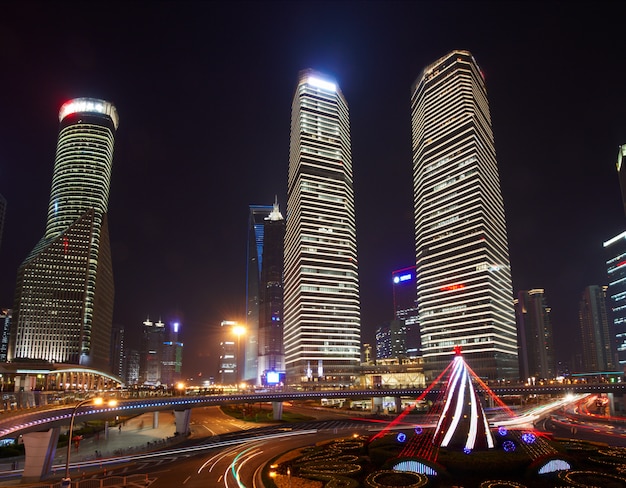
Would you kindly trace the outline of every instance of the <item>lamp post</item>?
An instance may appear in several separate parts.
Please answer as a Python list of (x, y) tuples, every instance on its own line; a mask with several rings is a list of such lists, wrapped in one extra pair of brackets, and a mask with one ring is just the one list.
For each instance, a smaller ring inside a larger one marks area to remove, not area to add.
[[(61, 482), (61, 488), (71, 487), (71, 480), (69, 471), (72, 439), (74, 422), (75, 416), (79, 408), (90, 403), (94, 405), (101, 405), (104, 403), (104, 399), (100, 397), (86, 399), (77, 403), (74, 407), (72, 411), (68, 436), (68, 440), (65, 471), (65, 475)], [(107, 403), (111, 407), (116, 405), (118, 401), (112, 400)]]

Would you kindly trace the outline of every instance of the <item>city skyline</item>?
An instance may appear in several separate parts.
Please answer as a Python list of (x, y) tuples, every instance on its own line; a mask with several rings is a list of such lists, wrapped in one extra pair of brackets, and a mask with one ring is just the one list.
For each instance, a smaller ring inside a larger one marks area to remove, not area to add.
[[(242, 320), (245, 310), (246, 221), (249, 204), (271, 204), (276, 194), (281, 208), (285, 208), (290, 103), (297, 71), (312, 66), (336, 78), (350, 106), (355, 186), (363, 342), (373, 342), (374, 328), (393, 317), (391, 271), (414, 265), (410, 168), (410, 86), (424, 66), (453, 49), (468, 49), (476, 57), (486, 79), (502, 181), (514, 291), (542, 287), (552, 308), (558, 359), (567, 359), (569, 344), (578, 327), (578, 300), (585, 285), (607, 283), (602, 243), (625, 229), (616, 164), (618, 146), (626, 141), (626, 125), (619, 113), (626, 100), (620, 81), (623, 68), (616, 62), (625, 45), (617, 30), (606, 28), (625, 11), (621, 5), (577, 6), (561, 3), (414, 3), (333, 4), (333, 19), (303, 4), (178, 5), (161, 3), (154, 7), (139, 2), (122, 11), (113, 6), (99, 19), (90, 18), (75, 5), (11, 4), (0, 22), (3, 43), (0, 58), (11, 75), (0, 81), (6, 113), (0, 127), (0, 191), (7, 199), (7, 212), (0, 256), (0, 304), (12, 307), (17, 267), (41, 236), (51, 180), (58, 106), (76, 96), (99, 96), (114, 102), (120, 113), (109, 213), (116, 292), (114, 323), (131, 329), (153, 310), (159, 310), (164, 321), (180, 320), (185, 344), (185, 371), (189, 375), (217, 362), (211, 348), (221, 320)], [(209, 19), (220, 19), (211, 29), (204, 29)], [(117, 26), (115, 38), (110, 38), (111, 25)]]

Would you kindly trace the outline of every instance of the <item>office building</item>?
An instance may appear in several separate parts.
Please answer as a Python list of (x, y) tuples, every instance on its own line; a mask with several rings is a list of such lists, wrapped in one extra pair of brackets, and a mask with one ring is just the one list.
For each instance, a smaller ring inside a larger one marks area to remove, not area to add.
[(407, 358), (407, 350), (406, 343), (407, 331), (406, 326), (403, 320), (395, 319), (377, 328), (375, 335), (376, 343), (376, 359), (397, 359), (400, 363)]
[(273, 206), (251, 205), (248, 232), (248, 263), (247, 280), (248, 302), (244, 380), (252, 380), (256, 384), (268, 384), (268, 372), (273, 377), (272, 372), (284, 375), (283, 324), (283, 250), (285, 230), (285, 222), (276, 199)]
[(419, 327), (419, 319), (417, 301), (417, 290), (416, 267), (412, 266), (401, 269), (392, 272), (393, 295), (394, 305), (394, 319), (404, 321), (406, 333), (406, 349), (405, 354), (409, 357), (416, 358), (421, 356), (421, 339)]
[(412, 89), (411, 106), (412, 120), (414, 204), (417, 278), (417, 297), (425, 375), (433, 379), (450, 363), (454, 346), (461, 346), (466, 363), (481, 377), (488, 379), (518, 379), (517, 341), (505, 217), (485, 83), (478, 65), (470, 52), (457, 50), (449, 53), (425, 68), (418, 77)]
[(626, 161), (622, 161), (626, 158), (626, 144), (623, 145), (619, 146), (616, 166), (618, 174), (622, 200), (623, 205), (625, 214), (626, 214)]
[(4, 224), (6, 216), (6, 205), (7, 203), (5, 198), (0, 194), (0, 248), (1, 250), (2, 239), (4, 227)]
[(532, 289), (518, 292), (518, 297), (514, 302), (515, 306), (517, 323), (519, 352), (520, 380), (532, 383), (541, 379), (553, 379), (556, 375), (556, 364), (554, 354), (554, 340), (550, 315), (551, 310), (547, 305), (544, 289)]
[(356, 382), (360, 357), (360, 308), (356, 235), (355, 208), (348, 105), (338, 85), (322, 74), (307, 70), (300, 73), (292, 105), (289, 170), (288, 175), (286, 228), (284, 254), (284, 340), (287, 383), (294, 384), (321, 382), (332, 385), (348, 385)]
[(111, 360), (111, 373), (122, 379), (123, 382), (126, 375), (126, 357), (127, 353), (125, 341), (125, 327), (117, 325), (112, 328), (111, 343), (111, 350), (110, 354)]
[(159, 386), (161, 383), (161, 367), (162, 347), (165, 340), (165, 323), (160, 320), (154, 322), (147, 318), (143, 323), (142, 333), (140, 367), (139, 380), (140, 384), (147, 386)]
[(183, 347), (183, 343), (180, 339), (181, 324), (178, 322), (173, 322), (166, 328), (165, 339), (161, 347), (161, 384), (172, 387), (182, 380)]
[(4, 363), (7, 362), (8, 356), (8, 347), (10, 335), (10, 329), (12, 318), (12, 309), (0, 309), (0, 329), (1, 333), (0, 340), (0, 363)]
[(16, 361), (28, 358), (58, 363), (79, 364), (106, 371), (110, 370), (109, 360), (114, 290), (107, 216), (107, 212), (115, 133), (118, 126), (118, 117), (115, 107), (107, 101), (80, 97), (65, 103), (60, 110), (59, 117), (60, 125), (45, 234), (18, 269), (13, 320), (9, 348), (9, 360)]
[(615, 362), (618, 370), (626, 372), (626, 231), (625, 231), (604, 242), (603, 246), (607, 255), (608, 294), (610, 302), (611, 317), (613, 326), (610, 332), (613, 347), (616, 355)]
[(582, 294), (579, 309), (579, 318), (582, 342), (583, 362), (582, 366), (585, 373), (592, 373), (615, 372), (616, 366), (614, 361), (615, 353), (612, 337), (610, 333), (606, 307), (607, 294), (608, 286), (591, 285), (586, 287)]

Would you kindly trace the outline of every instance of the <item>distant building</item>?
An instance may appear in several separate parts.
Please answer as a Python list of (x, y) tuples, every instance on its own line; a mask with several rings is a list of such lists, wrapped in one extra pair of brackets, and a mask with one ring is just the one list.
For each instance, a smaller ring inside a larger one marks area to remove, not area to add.
[(110, 347), (114, 291), (107, 213), (115, 134), (118, 126), (118, 116), (114, 105), (103, 100), (78, 98), (64, 104), (59, 111), (60, 125), (45, 232), (43, 237), (20, 266), (18, 270), (8, 357), (10, 361), (33, 359), (55, 363), (77, 364), (110, 372)]
[(609, 332), (613, 350), (616, 356), (614, 363), (620, 371), (626, 371), (626, 232), (622, 232), (602, 244), (607, 254), (608, 293), (610, 301), (612, 320), (612, 331)]
[(12, 317), (12, 309), (0, 309), (0, 329), (1, 333), (0, 340), (0, 363), (6, 362), (8, 357), (8, 347), (10, 334), (10, 330)]
[(395, 319), (377, 328), (375, 336), (376, 338), (376, 361), (384, 359), (397, 359), (401, 363), (407, 356), (406, 339), (407, 333), (406, 326), (403, 320)]
[(6, 205), (7, 203), (5, 198), (0, 194), (0, 250), (1, 248), (2, 238), (3, 234), (4, 224), (6, 216)]
[(126, 358), (126, 365), (125, 367), (126, 375), (124, 379), (127, 385), (139, 385), (140, 370), (141, 358), (141, 352), (135, 349), (129, 349)]
[(626, 214), (626, 150), (626, 144), (619, 146), (618, 151), (617, 162), (616, 166), (618, 174), (619, 182), (620, 186), (623, 205), (625, 214)]
[(165, 340), (162, 345), (161, 362), (161, 384), (172, 387), (182, 380), (183, 344), (180, 340), (179, 335), (181, 326), (179, 322), (174, 322), (167, 327)]
[(371, 344), (367, 343), (362, 345), (362, 363), (365, 364), (374, 364), (375, 358), (373, 353), (374, 353), (373, 349)]
[(425, 375), (429, 380), (437, 377), (451, 362), (454, 346), (461, 346), (465, 360), (477, 375), (486, 379), (517, 379), (519, 374), (517, 337), (505, 215), (485, 81), (477, 62), (469, 51), (454, 50), (428, 66), (421, 72), (411, 90), (411, 105), (413, 136), (413, 152), (414, 216), (416, 241), (417, 297)]
[(533, 289), (525, 291), (520, 291), (517, 298), (514, 302), (516, 311), (519, 351), (520, 379), (527, 382), (529, 378), (542, 379), (553, 379), (556, 375), (556, 366), (554, 354), (554, 341), (552, 325), (550, 318), (551, 309), (547, 305), (544, 289)]
[(586, 287), (582, 295), (579, 308), (579, 318), (582, 341), (583, 361), (584, 372), (590, 373), (615, 371), (614, 354), (612, 339), (610, 335), (606, 309), (606, 294), (608, 287), (604, 286), (591, 285)]
[(151, 386), (159, 386), (161, 383), (161, 355), (163, 342), (165, 341), (165, 324), (161, 320), (154, 322), (147, 318), (143, 323), (142, 346), (141, 355), (140, 376), (139, 378), (140, 384)]
[(218, 370), (218, 380), (221, 385), (235, 385), (238, 383), (237, 372), (236, 341), (229, 339), (225, 339), (220, 342), (220, 350)]
[(124, 379), (126, 375), (125, 366), (126, 368), (125, 331), (124, 327), (119, 325), (112, 328), (111, 345), (111, 351), (110, 355), (111, 359), (111, 372), (120, 378)]
[(394, 318), (404, 322), (406, 331), (406, 355), (410, 357), (417, 357), (421, 356), (421, 336), (419, 328), (419, 320), (417, 298), (417, 286), (416, 265), (398, 270), (392, 272), (393, 293), (394, 305)]
[(248, 263), (247, 282), (248, 308), (246, 326), (245, 370), (243, 380), (253, 380), (255, 384), (262, 384), (267, 381), (267, 373), (272, 371), (280, 373), (285, 372), (283, 341), (283, 252), (285, 229), (285, 222), (276, 200), (273, 206), (251, 205), (248, 232)]
[(284, 342), (287, 383), (297, 385), (314, 382), (329, 386), (350, 385), (357, 383), (360, 363), (361, 331), (355, 207), (349, 112), (346, 100), (337, 84), (326, 76), (310, 70), (300, 72), (292, 103), (284, 260)]

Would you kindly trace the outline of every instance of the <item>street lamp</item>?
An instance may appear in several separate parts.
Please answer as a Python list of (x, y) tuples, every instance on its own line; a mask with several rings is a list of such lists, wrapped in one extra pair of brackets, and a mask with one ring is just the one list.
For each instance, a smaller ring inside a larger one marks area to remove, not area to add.
[[(74, 406), (71, 416), (70, 425), (68, 436), (68, 440), (65, 471), (65, 475), (61, 482), (61, 488), (71, 487), (71, 480), (69, 470), (72, 439), (74, 422), (75, 416), (79, 408), (90, 403), (97, 406), (104, 404), (104, 398), (99, 397), (82, 400)], [(107, 403), (110, 408), (117, 404), (117, 400), (111, 400)]]

